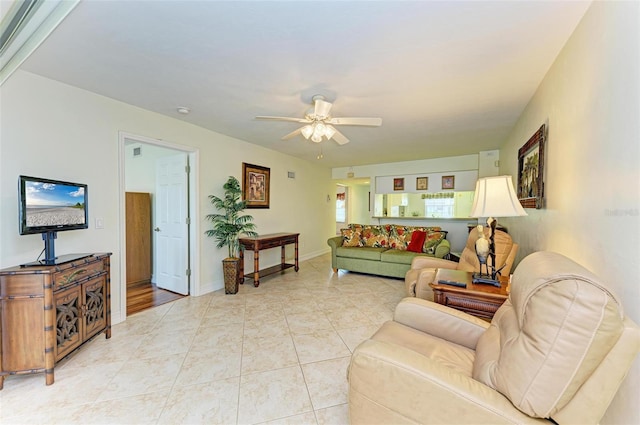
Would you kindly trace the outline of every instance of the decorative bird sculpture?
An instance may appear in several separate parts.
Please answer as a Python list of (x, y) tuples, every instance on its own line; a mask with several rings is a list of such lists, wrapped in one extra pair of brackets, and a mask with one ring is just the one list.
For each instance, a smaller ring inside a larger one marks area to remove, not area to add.
[(478, 238), (475, 243), (476, 254), (478, 258), (480, 265), (480, 274), (483, 275), (483, 264), (486, 271), (486, 275), (489, 275), (489, 272), (487, 264), (487, 259), (490, 253), (490, 244), (484, 233), (483, 226), (479, 224), (476, 228), (478, 233)]

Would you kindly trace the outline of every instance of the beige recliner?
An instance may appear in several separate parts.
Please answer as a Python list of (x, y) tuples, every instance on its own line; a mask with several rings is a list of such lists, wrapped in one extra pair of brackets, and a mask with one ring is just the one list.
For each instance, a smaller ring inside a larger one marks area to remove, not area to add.
[[(474, 272), (479, 272), (480, 264), (475, 252), (475, 243), (479, 236), (475, 229), (470, 232), (466, 245), (461, 254), (459, 262), (451, 261), (437, 258), (425, 257), (417, 257), (413, 259), (410, 270), (405, 274), (405, 284), (407, 296), (420, 298), (429, 300), (433, 300), (433, 293), (429, 283), (432, 283), (436, 273), (436, 268), (441, 268)], [(514, 243), (510, 235), (502, 231), (496, 230), (494, 236), (496, 259), (496, 264), (500, 267), (505, 264), (507, 265), (500, 271), (503, 276), (507, 276), (510, 272), (518, 249), (518, 245)], [(488, 239), (490, 235), (490, 228), (483, 228), (485, 235)]]
[(620, 300), (596, 276), (566, 257), (552, 252), (537, 252), (525, 258), (514, 273), (510, 296), (489, 323), (451, 308), (416, 298), (406, 298), (398, 304), (393, 320), (385, 323), (377, 333), (357, 347), (352, 356), (348, 374), (350, 419), (352, 424), (427, 424), (431, 423), (484, 424), (549, 423), (549, 418), (560, 424), (596, 424), (602, 417), (640, 349), (640, 328), (624, 315)]

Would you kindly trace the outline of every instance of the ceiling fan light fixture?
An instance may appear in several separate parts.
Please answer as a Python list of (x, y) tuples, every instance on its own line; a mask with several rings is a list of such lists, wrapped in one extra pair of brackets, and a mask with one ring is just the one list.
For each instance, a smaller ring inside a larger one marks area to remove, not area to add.
[(325, 128), (325, 135), (327, 139), (328, 140), (329, 140), (335, 135), (336, 131), (331, 125), (326, 125)]
[(332, 139), (339, 145), (343, 145), (349, 143), (349, 139), (337, 129), (333, 126), (343, 125), (354, 126), (369, 126), (376, 127), (382, 124), (382, 118), (362, 117), (332, 117), (331, 113), (332, 103), (326, 101), (322, 95), (315, 95), (313, 98), (314, 107), (308, 110), (303, 118), (286, 117), (278, 116), (257, 116), (256, 119), (261, 119), (279, 121), (296, 122), (303, 126), (286, 135), (281, 139), (288, 140), (296, 136), (301, 135), (307, 140), (311, 140), (315, 143), (320, 144), (325, 137), (328, 141)]
[(301, 128), (301, 134), (302, 134), (304, 138), (308, 140), (314, 132), (314, 128), (310, 125), (307, 125)]
[(321, 139), (325, 134), (326, 127), (324, 123), (320, 122), (314, 123), (314, 127), (313, 136), (316, 136)]

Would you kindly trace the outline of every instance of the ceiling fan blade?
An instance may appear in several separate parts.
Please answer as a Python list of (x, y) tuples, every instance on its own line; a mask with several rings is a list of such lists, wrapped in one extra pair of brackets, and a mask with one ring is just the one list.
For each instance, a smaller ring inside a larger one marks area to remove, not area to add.
[(340, 132), (336, 129), (331, 126), (328, 127), (331, 127), (335, 132), (332, 137), (339, 145), (343, 145), (349, 142), (349, 139), (347, 138)]
[(328, 124), (339, 125), (348, 125), (371, 126), (381, 126), (382, 122), (382, 118), (376, 118), (354, 117), (342, 117), (338, 118), (332, 118), (326, 121)]
[(315, 102), (314, 115), (319, 118), (324, 118), (328, 117), (332, 106), (332, 104), (321, 99), (315, 99)]
[(313, 122), (305, 118), (284, 117), (272, 116), (257, 116), (254, 118), (258, 119), (265, 120), (286, 121), (302, 123), (310, 123)]
[(282, 140), (288, 140), (300, 134), (301, 134), (301, 132), (302, 128), (298, 128), (298, 129), (282, 137)]

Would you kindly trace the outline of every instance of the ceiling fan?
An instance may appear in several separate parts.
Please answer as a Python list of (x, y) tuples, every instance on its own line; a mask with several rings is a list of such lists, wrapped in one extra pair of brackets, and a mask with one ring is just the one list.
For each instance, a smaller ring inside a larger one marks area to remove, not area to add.
[(381, 126), (382, 122), (382, 118), (348, 117), (332, 117), (330, 114), (332, 103), (326, 101), (323, 95), (314, 95), (312, 99), (314, 103), (314, 108), (312, 108), (306, 113), (304, 118), (268, 116), (257, 116), (256, 119), (297, 122), (305, 125), (290, 133), (281, 138), (284, 140), (288, 140), (300, 134), (307, 140), (311, 139), (314, 143), (320, 143), (325, 138), (328, 140), (332, 139), (341, 145), (347, 144), (350, 140), (334, 127), (334, 125), (375, 126)]

